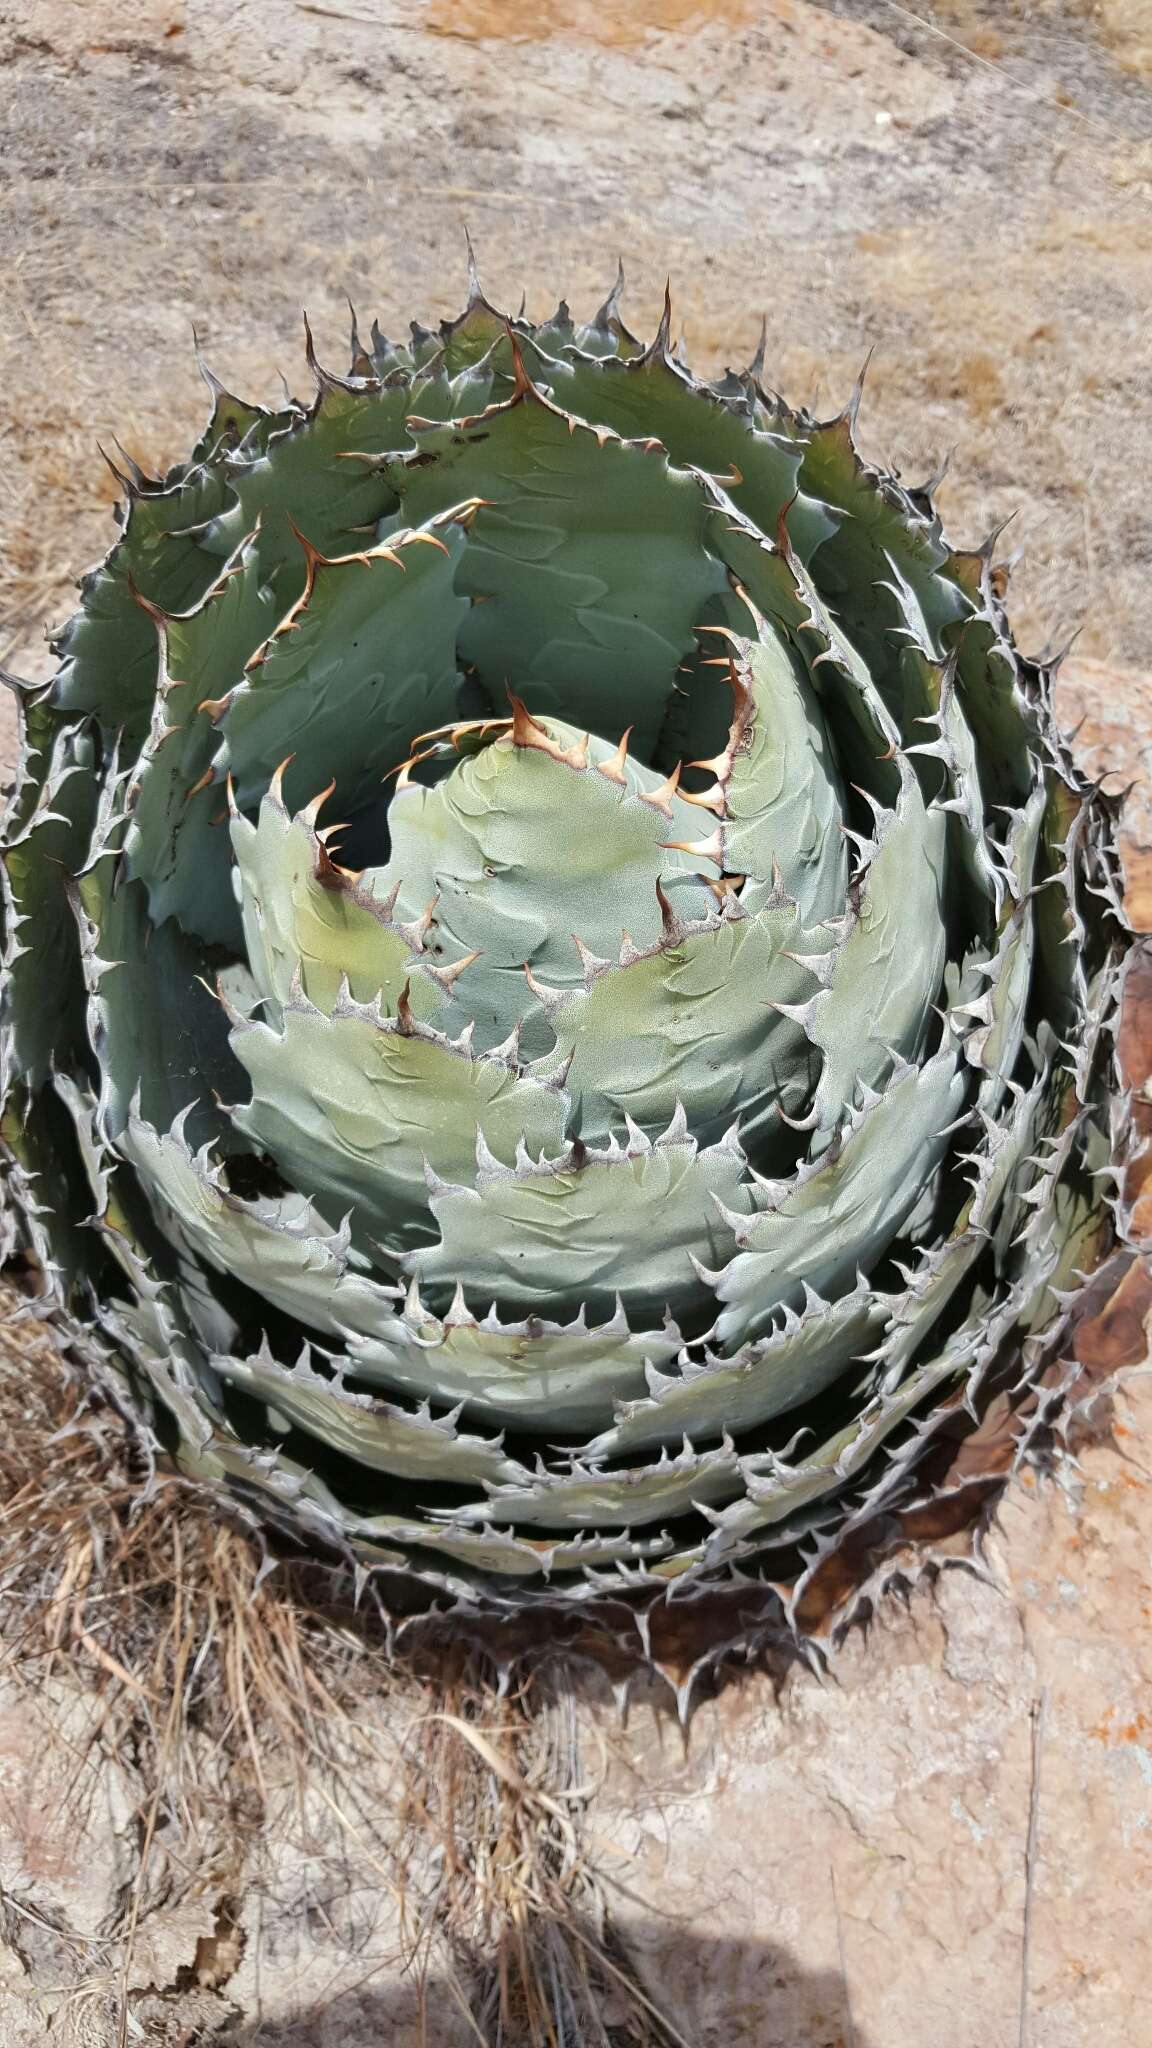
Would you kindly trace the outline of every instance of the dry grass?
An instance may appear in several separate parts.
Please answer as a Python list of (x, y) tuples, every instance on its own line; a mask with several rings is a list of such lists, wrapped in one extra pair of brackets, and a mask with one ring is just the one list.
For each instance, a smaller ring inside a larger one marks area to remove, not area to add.
[[(56, 630), (73, 608), (78, 567), (105, 554), (114, 532), (111, 515), (114, 502), (123, 495), (98, 452), (100, 409), (84, 412), (84, 399), (72, 393), (66, 403), (51, 401), (30, 409), (17, 408), (0, 431), (0, 554), (4, 562), (3, 592), (0, 598), (0, 667), (22, 659), (30, 667), (37, 667), (38, 641), (48, 622)], [(156, 421), (120, 418), (115, 428), (144, 468), (163, 468), (167, 449), (160, 444), (175, 432), (169, 421), (162, 431)], [(182, 449), (191, 440), (200, 422), (192, 415), (174, 429)]]
[[(286, 1802), (319, 1801), (397, 1911), (402, 1933), (394, 1971), (450, 1994), (465, 2040), (500, 2048), (674, 2048), (680, 2037), (654, 2010), (613, 1936), (582, 1820), (600, 1773), (583, 1763), (571, 1688), (542, 1672), (507, 1695), (473, 1650), (460, 1646), (416, 1669), (397, 1660), (378, 1616), (351, 1608), (348, 1585), (334, 1576), (278, 1564), (193, 1487), (161, 1472), (150, 1485), (120, 1421), (67, 1375), (24, 1306), (7, 1293), (0, 1351), (0, 1675), (26, 1689), (29, 1702), (62, 1678), (96, 1702), (83, 1747), (110, 1758), (132, 1757), (143, 1795), (132, 1824), (138, 1844), (135, 1875), (99, 1953), (80, 1947), (64, 2006), (96, 2007), (117, 2048), (136, 2037), (134, 1951), (154, 1905), (198, 1884), (209, 1866), (226, 1895)], [(41, 1781), (75, 1806), (78, 1827), (92, 1774), (60, 1726)], [(227, 1976), (229, 1924), (196, 1954), (202, 1984)], [(383, 1720), (371, 1707), (387, 1696), (392, 1712)]]
[(938, 26), (974, 54), (990, 62), (1009, 54), (1020, 43), (1022, 27), (1040, 25), (1072, 35), (1094, 35), (1122, 70), (1142, 79), (1152, 76), (1152, 18), (1146, 0), (1034, 0), (1024, 14), (1000, 0), (909, 0), (909, 11)]

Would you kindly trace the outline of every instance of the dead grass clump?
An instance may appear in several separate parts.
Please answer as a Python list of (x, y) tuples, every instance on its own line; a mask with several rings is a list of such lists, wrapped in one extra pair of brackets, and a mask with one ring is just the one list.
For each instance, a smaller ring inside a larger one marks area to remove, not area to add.
[[(671, 2048), (681, 2039), (656, 2013), (613, 1935), (582, 1820), (599, 1774), (581, 1761), (580, 1725), (570, 1688), (543, 1670), (508, 1693), (471, 1644), (423, 1656), (420, 1672), (396, 1660), (386, 1616), (353, 1604), (351, 1584), (334, 1571), (272, 1558), (256, 1539), (178, 1475), (150, 1474), (119, 1419), (66, 1373), (26, 1305), (5, 1293), (0, 1341), (0, 1676), (47, 1703), (62, 1678), (95, 1702), (83, 1747), (132, 1762), (141, 1800), (134, 1819), (135, 1872), (98, 1952), (78, 1948), (65, 2002), (100, 2011), (118, 2048), (139, 2033), (140, 1973), (134, 1964), (159, 1905), (169, 1910), (182, 1885), (201, 1898), (210, 1868), (218, 1920), (168, 1990), (222, 1984), (241, 1956), (237, 1894), (260, 1881), (261, 1847), (289, 1813), (321, 1808), (402, 1929), (394, 1973), (451, 1999), (467, 2041), (503, 2048)], [(81, 1808), (92, 1775), (48, 1705), (40, 1722), (61, 1756), (38, 1777)]]

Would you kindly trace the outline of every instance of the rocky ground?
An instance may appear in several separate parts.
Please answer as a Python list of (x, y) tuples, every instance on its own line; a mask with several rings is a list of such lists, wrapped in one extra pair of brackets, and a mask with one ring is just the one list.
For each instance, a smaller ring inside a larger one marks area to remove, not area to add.
[[(939, 0), (916, 10), (876, 0), (367, 0), (0, 0), (3, 232), (0, 663), (46, 674), (42, 626), (65, 615), (72, 578), (107, 543), (112, 486), (93, 445), (115, 433), (140, 460), (159, 465), (185, 451), (201, 409), (190, 328), (227, 382), (260, 397), (302, 382), (300, 307), (308, 306), (322, 359), (342, 357), (347, 293), (387, 327), (459, 309), (466, 222), (494, 299), (595, 304), (624, 253), (632, 325), (654, 327), (666, 273), (693, 361), (747, 357), (766, 314), (768, 375), (787, 395), (831, 408), (875, 344), (862, 428), (867, 448), (916, 477), (956, 450), (942, 500), (952, 530), (972, 538), (1013, 513), (1013, 616), (1029, 649), (1081, 633), (1064, 678), (1063, 712), (1100, 768), (1136, 785), (1127, 837), (1133, 914), (1152, 925), (1152, 613), (1149, 609), (1152, 346), (1152, 40), (1146, 0)], [(1152, 1394), (1134, 1379), (1114, 1433), (1056, 1488), (1013, 1492), (981, 1576), (955, 1574), (851, 1643), (830, 1681), (733, 1687), (697, 1715), (686, 1750), (666, 1719), (581, 1708), (587, 1769), (603, 1778), (589, 1818), (619, 1920), (693, 2047), (1076, 2048), (1149, 2039), (1140, 1957), (1150, 1938)], [(92, 1741), (101, 1700), (68, 1658), (33, 1693), (15, 1658), (0, 1711), (0, 2030), (5, 2041), (95, 2048), (129, 2039), (337, 2048), (471, 2039), (433, 1969), (422, 2022), (416, 1988), (399, 1977), (397, 1910), (366, 1840), (330, 1813), (320, 1777), (256, 1842), (220, 1831), (166, 1844), (170, 1883), (151, 1890), (127, 1960), (123, 1935), (149, 1790), (135, 1757)], [(388, 1741), (415, 1710), (403, 1690), (364, 1702)], [(390, 1794), (383, 1775), (364, 1795), (386, 1834)]]

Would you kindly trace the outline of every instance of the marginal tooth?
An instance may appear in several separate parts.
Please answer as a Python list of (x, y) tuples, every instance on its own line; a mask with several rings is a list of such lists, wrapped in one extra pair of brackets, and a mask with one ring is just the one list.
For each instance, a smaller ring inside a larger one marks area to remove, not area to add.
[(509, 691), (509, 697), (513, 710), (511, 738), (514, 745), (524, 747), (542, 747), (546, 750), (553, 744), (544, 729), (532, 717), (521, 699)]
[(743, 875), (724, 875), (714, 880), (702, 875), (698, 877), (713, 894), (719, 904), (723, 907), (729, 897), (744, 886), (747, 877)]
[(331, 860), (326, 846), (320, 838), (316, 839), (316, 856), (313, 872), (315, 878), (323, 888), (340, 889), (348, 882), (353, 882), (353, 877)]
[(561, 748), (538, 721), (534, 719), (521, 700), (509, 690), (509, 700), (513, 708), (511, 737), (513, 745), (537, 750), (576, 770), (586, 769), (589, 739), (588, 733), (566, 750)]
[(825, 988), (830, 985), (836, 963), (840, 956), (837, 948), (818, 954), (805, 955), (783, 947), (780, 954), (807, 970)]
[(624, 1116), (628, 1140), (628, 1153), (634, 1155), (648, 1154), (652, 1149), (651, 1141), (625, 1109)]
[(767, 316), (762, 316), (759, 338), (752, 359), (743, 373), (744, 377), (755, 383), (759, 381), (763, 373), (767, 335)]
[[(450, 552), (447, 546), (438, 536), (419, 530), (413, 530), (404, 536), (402, 545), (406, 546), (419, 543), (430, 545), (446, 555)], [(375, 559), (387, 551), (382, 548), (371, 550), (370, 559)], [(399, 566), (404, 567), (402, 561)]]
[(586, 983), (590, 985), (592, 980), (607, 967), (611, 964), (607, 958), (594, 954), (584, 943), (577, 934), (573, 933), (572, 938), (578, 952)]
[(630, 726), (622, 736), (614, 757), (611, 761), (597, 764), (598, 770), (605, 778), (623, 787), (627, 787), (626, 764), (628, 756), (628, 744), (634, 728)]
[(253, 1020), (240, 1011), (232, 1004), (221, 979), (217, 977), (215, 983), (215, 995), (234, 1032), (243, 1034), (255, 1028)]
[(660, 842), (662, 850), (674, 850), (684, 852), (698, 858), (705, 858), (715, 862), (722, 868), (724, 859), (724, 837), (721, 827), (718, 825), (708, 839), (691, 842)]
[(326, 787), (316, 796), (297, 814), (298, 819), (314, 832), (321, 808), (336, 789), (336, 781), (334, 777)]
[(765, 1006), (788, 1020), (798, 1024), (809, 1035), (821, 1012), (821, 1000), (818, 995), (801, 1004), (795, 1004), (778, 1001), (768, 1001)]
[(664, 302), (658, 331), (647, 353), (650, 358), (668, 356), (671, 342), (672, 309), (670, 287), (670, 279), (665, 286)]
[(267, 795), (272, 804), (287, 815), (287, 809), (283, 793), (283, 777), (288, 767), (295, 758), (294, 754), (289, 754), (276, 768), (271, 779)]
[(397, 769), (388, 771), (383, 780), (387, 781), (393, 774), (396, 778), (396, 794), (417, 786), (412, 784), (410, 770), (436, 752), (435, 748), (430, 748), (421, 752), (410, 755)]
[[(725, 791), (719, 783), (714, 783), (710, 789), (697, 793), (682, 790), (678, 792), (681, 800), (691, 805), (709, 810), (720, 817), (725, 817), (727, 813)], [(693, 762), (693, 766), (701, 765)]]
[(520, 1054), (520, 1041), (523, 1025), (523, 1019), (517, 1019), (506, 1038), (487, 1050), (484, 1056), (491, 1061), (500, 1061), (511, 1067), (518, 1065)]
[(434, 920), (434, 914), (440, 899), (438, 891), (430, 900), (419, 917), (408, 922), (398, 922), (396, 927), (415, 950), (422, 950), (426, 936)]
[(452, 722), (413, 737), (411, 745), (414, 750), (420, 748), (427, 742), (449, 737), (458, 751), (459, 737), (469, 732), (487, 730), (497, 731), (511, 729), (513, 720), (505, 718), (480, 718), (471, 720)]
[(231, 704), (234, 692), (230, 691), (218, 698), (206, 698), (200, 701), (197, 706), (197, 711), (207, 714), (214, 724), (218, 724), (220, 719)]
[(663, 784), (651, 792), (639, 792), (640, 800), (654, 808), (661, 810), (668, 818), (672, 817), (671, 798), (677, 794), (683, 763), (677, 763)]
[(442, 1319), (445, 1327), (456, 1328), (471, 1326), (475, 1321), (468, 1309), (462, 1283), (457, 1282), (450, 1307)]
[(546, 1016), (549, 1020), (563, 1008), (568, 996), (568, 991), (549, 987), (536, 980), (529, 965), (524, 963), (523, 972), (533, 996), (539, 1001)]
[(415, 1024), (410, 1005), (410, 982), (406, 981), (397, 998), (396, 1019), (400, 1034), (409, 1037), (415, 1035)]
[(682, 928), (673, 905), (663, 889), (658, 878), (655, 883), (656, 894), (661, 913), (663, 933), (666, 938), (673, 939)]
[(481, 955), (481, 949), (475, 949), (464, 956), (458, 961), (444, 966), (426, 969), (428, 976), (436, 982), (445, 993), (449, 993), (455, 982)]
[(667, 1127), (657, 1141), (657, 1145), (680, 1144), (688, 1140), (690, 1136), (685, 1108), (681, 1100), (677, 1099), (672, 1117)]
[(475, 1141), (475, 1156), (478, 1175), (489, 1179), (506, 1180), (515, 1178), (515, 1169), (505, 1166), (493, 1152), (482, 1129), (478, 1126)]

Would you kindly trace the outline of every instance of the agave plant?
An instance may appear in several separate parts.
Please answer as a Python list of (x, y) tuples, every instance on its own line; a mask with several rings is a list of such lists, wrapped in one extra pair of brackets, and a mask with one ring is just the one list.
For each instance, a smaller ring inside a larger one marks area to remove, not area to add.
[(1034, 1377), (1059, 1348), (1073, 1294), (1112, 1236), (1116, 1007), (1127, 947), (1109, 803), (1078, 774), (1052, 720), (1048, 671), (1015, 651), (990, 550), (950, 550), (931, 500), (860, 459), (852, 406), (821, 424), (763, 388), (761, 365), (703, 383), (672, 352), (668, 313), (648, 348), (626, 331), (614, 293), (589, 325), (499, 316), (474, 285), (465, 314), (402, 345), (354, 334), (350, 375), (314, 370), (316, 399), (267, 413), (212, 385), (212, 417), (189, 462), (156, 481), (131, 468), (122, 533), (59, 642), (56, 679), (23, 695), (27, 750), (5, 837), (4, 1142), (15, 1235), (67, 1340), (176, 1464), (263, 1516), (457, 1592), (570, 1594), (759, 1569), (825, 1553), (861, 1515), (908, 1497), (925, 1445), (946, 1420)]

